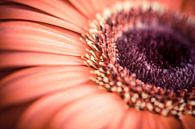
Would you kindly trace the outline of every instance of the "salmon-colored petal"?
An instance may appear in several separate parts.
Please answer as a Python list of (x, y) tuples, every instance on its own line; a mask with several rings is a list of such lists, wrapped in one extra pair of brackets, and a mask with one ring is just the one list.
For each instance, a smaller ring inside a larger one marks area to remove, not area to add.
[(186, 115), (184, 115), (181, 119), (182, 123), (184, 127), (184, 129), (194, 129), (195, 127), (195, 117)]
[(124, 102), (122, 106), (126, 106), (121, 110), (118, 110), (118, 113), (116, 114), (115, 115), (112, 119), (112, 123), (111, 121), (106, 127), (106, 129), (121, 129), (124, 119), (125, 116), (127, 112), (125, 111), (129, 109), (129, 108)]
[[(158, 127), (169, 129), (183, 129), (182, 122), (181, 124), (180, 120), (175, 118), (176, 117), (170, 117), (172, 116), (169, 117), (159, 116), (157, 117), (156, 118), (156, 122), (158, 122)], [(158, 121), (157, 119), (158, 117)]]
[(194, 6), (195, 6), (194, 0), (178, 0), (174, 2), (172, 1), (174, 0), (149, 0), (153, 2), (157, 2), (159, 3), (167, 8), (171, 9), (173, 11), (183, 11), (181, 12), (186, 13), (192, 15), (193, 15), (195, 14), (195, 10)]
[[(15, 20), (15, 21), (19, 20), (24, 21), (28, 21), (40, 23), (48, 24), (56, 26), (73, 31), (79, 33), (85, 33), (85, 31), (82, 27), (86, 26), (84, 25), (79, 27), (79, 26), (74, 25), (74, 24), (52, 16), (47, 14), (38, 12), (31, 9), (30, 10), (21, 8), (22, 7), (18, 7), (15, 5), (0, 5), (0, 11), (5, 13), (1, 13), (0, 18), (0, 19), (5, 20)], [(82, 20), (78, 20), (76, 21), (80, 21)]]
[[(110, 0), (109, 2), (105, 1), (104, 2), (100, 0), (97, 2), (98, 1), (89, 0), (91, 1), (81, 0), (79, 2), (76, 0), (69, 0), (75, 7), (89, 19), (91, 19), (95, 17), (95, 15), (93, 15), (99, 12), (105, 8), (103, 7), (107, 5), (111, 5), (116, 1), (114, 0)], [(104, 3), (101, 3), (102, 2)]]
[(176, 11), (181, 9), (181, 7), (183, 0), (178, 0), (175, 2), (174, 2), (171, 0), (151, 0), (151, 1), (160, 3), (162, 5), (167, 8), (172, 9), (170, 10)]
[(58, 91), (67, 89), (69, 87), (78, 86), (82, 84), (83, 83), (88, 82), (91, 76), (89, 72), (89, 69), (84, 67), (77, 67), (68, 66), (64, 67), (38, 67), (26, 69), (22, 71), (17, 72), (14, 76), (11, 75), (4, 79), (0, 82), (1, 87), (0, 92), (0, 99), (1, 97), (0, 105), (2, 106), (6, 106), (24, 102), (34, 99), (47, 94), (50, 93)]
[[(40, 10), (55, 17), (57, 17), (64, 20), (64, 21), (68, 21), (69, 23), (73, 23), (73, 24), (78, 26), (81, 27), (85, 25), (86, 23), (86, 18), (82, 16), (79, 12), (72, 7), (71, 6), (68, 2), (60, 0), (49, 1), (47, 0), (42, 0), (38, 2), (33, 0), (27, 0), (29, 1), (23, 0), (6, 0), (6, 2), (10, 2), (10, 1), (24, 5), (29, 6), (27, 7), (32, 7), (32, 8)], [(78, 21), (79, 18), (79, 23)], [(14, 13), (13, 11), (12, 13)], [(24, 18), (25, 20), (25, 17)]]
[[(5, 69), (1, 70), (0, 75), (0, 80), (7, 76), (8, 76), (14, 72), (20, 70), (22, 68), (15, 68), (11, 69)], [(0, 86), (1, 88), (1, 84)]]
[[(39, 100), (32, 105), (26, 112), (21, 119), (20, 124), (20, 128), (23, 129), (47, 129), (49, 122), (55, 114), (59, 110), (63, 108), (70, 103), (71, 103), (80, 99), (83, 97), (86, 97), (90, 95), (91, 94), (96, 94), (99, 90), (95, 85), (89, 84), (82, 84), (78, 87), (74, 87), (67, 89), (68, 90), (58, 92), (44, 97)], [(31, 124), (29, 124), (29, 121), (31, 121)], [(36, 116), (38, 115), (39, 117)]]
[(76, 8), (89, 19), (95, 18), (95, 15), (93, 14), (96, 14), (104, 10), (106, 6), (108, 8), (116, 2), (118, 0), (111, 0), (107, 1), (103, 0), (90, 0), (88, 1), (84, 0), (80, 0), (79, 2), (76, 0), (69, 0), (75, 7)]
[(9, 107), (4, 109), (0, 109), (0, 128), (3, 129), (15, 129), (12, 127), (16, 127), (16, 125), (21, 115), (24, 111), (29, 105), (30, 104), (22, 104), (24, 105), (20, 105), (13, 107)]
[(140, 125), (141, 121), (140, 121), (142, 117), (142, 112), (138, 111), (135, 109), (132, 108), (126, 111), (126, 115), (124, 116), (123, 121), (120, 128), (123, 129), (141, 129), (141, 123)]
[(93, 17), (94, 17), (94, 15), (96, 12), (95, 8), (94, 8), (92, 3), (90, 2), (92, 1), (80, 0), (79, 2), (76, 0), (69, 0), (75, 7), (76, 8), (89, 19)]
[[(99, 12), (105, 9), (110, 7), (115, 3), (117, 2), (115, 1), (121, 1), (119, 0), (111, 0), (107, 1), (103, 0), (97, 0), (99, 1), (95, 0), (91, 0), (93, 6), (95, 6), (95, 8), (97, 11), (98, 12)], [(97, 7), (97, 5), (98, 5), (98, 6)]]
[(76, 129), (80, 128), (85, 129), (100, 129), (106, 127), (110, 124), (112, 123), (113, 118), (119, 114), (124, 110), (124, 103), (121, 102), (120, 98), (119, 98), (113, 94), (107, 93), (97, 93), (80, 99), (68, 105), (61, 110), (51, 119), (49, 129)]
[(1, 50), (6, 51), (4, 50), (12, 51), (10, 50), (24, 51), (43, 52), (50, 53), (67, 55), (80, 56), (84, 55), (85, 51), (86, 45), (83, 44), (80, 39), (80, 35), (78, 35), (74, 34), (69, 31), (65, 30), (63, 33), (49, 27), (44, 26), (37, 23), (25, 22), (20, 21), (22, 22), (14, 21), (16, 22), (6, 22), (0, 23), (1, 36), (0, 37), (1, 42), (0, 49)]
[(182, 126), (179, 120), (174, 117), (170, 116), (167, 117), (159, 115), (160, 114), (156, 114), (146, 111), (144, 111), (142, 115), (143, 115), (141, 123), (142, 123), (142, 129), (144, 129), (144, 127), (149, 129), (153, 128), (151, 129), (166, 129), (164, 128), (169, 129), (182, 129)]
[(156, 120), (155, 115), (147, 111), (144, 111), (140, 113), (142, 113), (142, 116), (140, 120), (140, 122), (141, 124), (142, 122), (141, 127), (140, 129), (146, 129), (144, 128), (149, 129), (155, 129), (160, 127), (157, 127), (157, 123)]
[(0, 69), (7, 68), (20, 67), (35, 66), (39, 66), (56, 65), (83, 65), (83, 61), (80, 57), (68, 56), (53, 54), (46, 53), (30, 52), (1, 52), (0, 59)]
[(183, 0), (182, 6), (181, 7), (182, 11), (186, 12), (186, 13), (191, 15), (195, 15), (195, 1), (193, 0)]
[(126, 114), (124, 118), (124, 122), (122, 124), (120, 128), (123, 129), (183, 129), (181, 124), (179, 120), (174, 118), (175, 117), (166, 117), (151, 113), (152, 112), (144, 111), (138, 111), (135, 109), (129, 109)]

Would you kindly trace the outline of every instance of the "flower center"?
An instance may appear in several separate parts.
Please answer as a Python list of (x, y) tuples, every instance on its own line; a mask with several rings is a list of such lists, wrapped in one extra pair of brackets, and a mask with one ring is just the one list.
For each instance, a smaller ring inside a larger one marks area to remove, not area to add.
[(130, 74), (135, 73), (137, 78), (143, 81), (143, 82), (166, 88), (177, 90), (184, 88), (188, 88), (189, 89), (195, 85), (195, 54), (194, 52), (195, 48), (193, 44), (180, 33), (173, 30), (167, 27), (159, 27), (161, 26), (153, 28), (136, 28), (126, 31), (117, 39), (116, 43), (118, 59), (118, 63), (123, 67), (127, 68), (129, 70)]
[(133, 107), (140, 110), (145, 110), (166, 116), (170, 115), (178, 117), (184, 114), (195, 115), (194, 111), (195, 107), (194, 97), (195, 91), (195, 35), (195, 25), (182, 14), (178, 13), (169, 12), (169, 10), (159, 10), (155, 4), (145, 4), (135, 5), (129, 1), (115, 6), (109, 10), (106, 10), (102, 15), (98, 14), (96, 19), (90, 25), (89, 33), (88, 33), (83, 37), (88, 45), (87, 53), (83, 57), (87, 66), (92, 68), (91, 73), (95, 75), (90, 79), (98, 84), (96, 85), (107, 90), (107, 91), (117, 93), (129, 107)]

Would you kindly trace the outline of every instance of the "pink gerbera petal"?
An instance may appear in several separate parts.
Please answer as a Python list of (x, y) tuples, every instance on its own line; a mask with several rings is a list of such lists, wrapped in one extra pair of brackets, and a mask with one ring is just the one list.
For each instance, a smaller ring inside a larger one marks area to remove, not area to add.
[(73, 129), (81, 128), (90, 129), (94, 129), (107, 128), (112, 122), (113, 118), (117, 117), (125, 108), (119, 99), (119, 98), (112, 94), (106, 93), (102, 93), (100, 92), (80, 99), (66, 106), (56, 114), (52, 120), (51, 119), (51, 124), (49, 125), (49, 129), (62, 129), (60, 128), (68, 129), (72, 128)]
[[(95, 86), (87, 84), (81, 84), (81, 85), (68, 88), (66, 90), (57, 92), (53, 94), (50, 95), (50, 94), (43, 97), (32, 105), (25, 113), (21, 119), (21, 122), (20, 127), (23, 129), (46, 129), (50, 121), (58, 111), (64, 108), (71, 103), (75, 102), (84, 97), (90, 96), (91, 94), (95, 94), (99, 91)], [(29, 121), (31, 121), (32, 125), (29, 125)], [(36, 116), (39, 115), (39, 117)]]
[(183, 116), (182, 121), (183, 127), (184, 125), (184, 129), (194, 129), (194, 124), (195, 118), (192, 116), (185, 115), (187, 116)]
[[(0, 105), (2, 106), (6, 106), (24, 102), (34, 99), (47, 94), (50, 93), (62, 90), (64, 90), (70, 87), (78, 86), (83, 83), (85, 83), (89, 81), (90, 74), (86, 72), (87, 68), (83, 67), (84, 68), (78, 67), (69, 66), (63, 67), (56, 67), (52, 66), (54, 67), (38, 67), (25, 69), (16, 73), (5, 78), (0, 82), (1, 86), (0, 91), (0, 97), (2, 100), (0, 101)], [(87, 78), (81, 78), (84, 76), (89, 77)], [(68, 81), (70, 80), (74, 80), (75, 81)], [(73, 79), (77, 78), (76, 80)], [(28, 83), (28, 85), (25, 84)]]
[(37, 23), (29, 22), (18, 21), (14, 22), (8, 22), (0, 23), (1, 24), (0, 29), (4, 30), (1, 36), (1, 43), (0, 50), (5, 51), (9, 51), (13, 50), (17, 51), (36, 52), (49, 53), (58, 54), (66, 56), (80, 56), (84, 55), (85, 47), (86, 49), (85, 44), (77, 43), (81, 41), (78, 34), (75, 34), (69, 31), (65, 30), (63, 32), (57, 31), (56, 30), (44, 25), (41, 25)]

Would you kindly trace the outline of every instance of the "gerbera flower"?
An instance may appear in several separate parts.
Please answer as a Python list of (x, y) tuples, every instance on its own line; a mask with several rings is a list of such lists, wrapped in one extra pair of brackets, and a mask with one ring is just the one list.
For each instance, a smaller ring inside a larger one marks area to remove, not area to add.
[(175, 0), (174, 2), (170, 0), (131, 1), (105, 0), (32, 0), (0, 0), (0, 7), (0, 78), (0, 129), (7, 129), (116, 129), (193, 129), (195, 120), (195, 47), (194, 4), (193, 0)]

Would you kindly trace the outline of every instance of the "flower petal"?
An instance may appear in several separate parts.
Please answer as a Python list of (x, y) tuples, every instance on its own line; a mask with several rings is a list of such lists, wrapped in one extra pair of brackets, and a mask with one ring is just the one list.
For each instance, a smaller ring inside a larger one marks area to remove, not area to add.
[(80, 128), (87, 129), (99, 129), (107, 127), (108, 125), (113, 123), (112, 122), (113, 118), (119, 114), (124, 110), (124, 103), (122, 103), (120, 98), (119, 97), (113, 94), (104, 92), (102, 93), (98, 93), (79, 99), (79, 100), (69, 104), (61, 110), (51, 119), (49, 129), (76, 129)]
[(169, 116), (171, 117), (157, 116), (155, 120), (156, 120), (157, 123), (158, 121), (158, 127), (161, 127), (162, 129), (166, 129), (164, 128), (169, 129), (183, 129), (182, 124), (179, 120), (174, 117)]
[(65, 66), (67, 67), (38, 67), (25, 69), (17, 72), (12, 75), (8, 76), (4, 78), (0, 81), (1, 88), (0, 89), (0, 99), (1, 97), (0, 105), (2, 106), (6, 106), (24, 102), (32, 100), (44, 95), (54, 92), (67, 89), (69, 87), (79, 86), (80, 85), (89, 81), (89, 79), (91, 76), (89, 72), (89, 68), (83, 67)]
[[(18, 4), (36, 9), (37, 9), (43, 12), (53, 16), (65, 20), (63, 21), (68, 21), (69, 23), (73, 23), (73, 24), (78, 26), (81, 27), (86, 24), (86, 21), (87, 19), (81, 15), (78, 11), (73, 8), (68, 2), (59, 0), (50, 1), (46, 0), (42, 0), (38, 2), (33, 0), (27, 0), (29, 1), (21, 0), (8, 0), (5, 2), (11, 2), (18, 3)], [(76, 21), (79, 19), (80, 22)], [(13, 11), (12, 13), (14, 13)], [(25, 17), (24, 18), (25, 20)]]
[(126, 111), (126, 115), (124, 116), (124, 120), (120, 128), (123, 129), (141, 129), (141, 124), (138, 124), (142, 122), (140, 121), (142, 116), (141, 112), (131, 108), (132, 109), (130, 109)]
[(65, 30), (62, 32), (56, 30), (56, 29), (35, 23), (29, 22), (16, 21), (14, 22), (4, 22), (0, 23), (1, 36), (0, 39), (1, 41), (0, 50), (5, 51), (10, 51), (12, 50), (19, 51), (40, 52), (58, 54), (74, 56), (80, 56), (84, 55), (86, 45), (80, 41), (80, 35), (73, 33), (69, 31)]
[[(95, 85), (89, 84), (82, 84), (78, 87), (73, 87), (68, 89), (64, 91), (56, 92), (58, 93), (51, 94), (42, 98), (33, 104), (26, 112), (21, 119), (20, 124), (20, 128), (23, 129), (46, 129), (49, 123), (49, 122), (56, 113), (57, 112), (63, 108), (70, 103), (74, 102), (83, 97), (84, 97), (88, 96), (92, 94), (96, 94), (99, 90)], [(31, 121), (31, 124), (29, 124), (29, 121)], [(49, 110), (48, 108), (49, 106)]]
[(138, 111), (135, 109), (129, 109), (127, 112), (122, 125), (121, 129), (182, 129), (182, 126), (179, 120), (178, 120), (173, 117), (166, 117), (154, 114), (150, 112), (146, 111)]
[(195, 117), (186, 115), (182, 117), (182, 120), (181, 120), (184, 127), (184, 129), (194, 129)]
[(10, 68), (17, 67), (37, 66), (57, 65), (83, 65), (83, 61), (80, 57), (68, 56), (52, 54), (41, 53), (27, 52), (2, 52), (0, 56), (0, 69)]
[(155, 1), (159, 3), (165, 7), (170, 9), (174, 11), (180, 10), (181, 9), (181, 5), (183, 1), (184, 0), (177, 0), (177, 2), (173, 2), (172, 0), (153, 0), (151, 1)]
[(28, 104), (25, 104), (16, 106), (12, 107), (9, 107), (4, 109), (0, 109), (0, 128), (3, 129), (14, 129), (14, 127), (16, 127), (18, 121), (21, 115), (24, 111), (29, 105)]
[[(18, 21), (16, 20), (24, 21), (28, 21), (47, 24), (51, 25), (56, 26), (67, 29), (71, 31), (73, 31), (81, 34), (85, 32), (86, 31), (82, 28), (86, 25), (79, 26), (75, 25), (72, 23), (68, 21), (65, 21), (63, 20), (47, 14), (39, 12), (38, 10), (38, 12), (32, 9), (24, 9), (24, 7), (19, 7), (15, 5), (11, 5), (7, 4), (9, 5), (0, 5), (0, 12), (5, 12), (0, 15), (0, 19), (5, 20), (11, 20)], [(76, 20), (80, 22), (77, 23), (79, 23), (83, 21), (80, 19)]]

